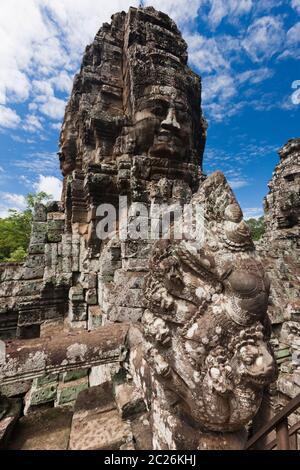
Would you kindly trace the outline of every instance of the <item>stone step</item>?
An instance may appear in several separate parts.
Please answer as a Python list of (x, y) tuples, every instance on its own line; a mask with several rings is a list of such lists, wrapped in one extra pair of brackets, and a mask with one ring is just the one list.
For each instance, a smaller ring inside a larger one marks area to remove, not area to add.
[(16, 426), (9, 443), (8, 448), (10, 450), (67, 450), (71, 428), (72, 414), (71, 410), (64, 408), (54, 408), (44, 411), (40, 411), (21, 418)]
[(113, 392), (111, 383), (107, 382), (99, 386), (91, 388), (80, 393), (76, 401), (72, 424), (69, 447), (70, 450), (117, 450), (123, 448), (128, 448), (132, 445), (133, 439), (130, 424), (125, 421), (123, 421), (117, 409), (113, 396)]

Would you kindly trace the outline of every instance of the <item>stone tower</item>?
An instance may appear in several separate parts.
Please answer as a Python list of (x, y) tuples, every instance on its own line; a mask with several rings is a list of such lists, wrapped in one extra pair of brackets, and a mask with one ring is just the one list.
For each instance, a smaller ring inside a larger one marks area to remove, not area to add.
[[(27, 338), (39, 336), (41, 325), (46, 321), (68, 318), (72, 326), (93, 327), (94, 317), (98, 326), (112, 309), (111, 320), (138, 320), (142, 312), (137, 288), (129, 288), (128, 273), (137, 272), (141, 282), (147, 263), (150, 243), (137, 244), (133, 241), (121, 244), (119, 240), (103, 243), (97, 236), (97, 207), (102, 204), (113, 204), (119, 217), (119, 196), (127, 196), (129, 204), (142, 202), (149, 206), (154, 203), (187, 203), (199, 185), (207, 127), (201, 112), (201, 80), (187, 65), (187, 46), (174, 22), (166, 15), (151, 8), (131, 8), (127, 14), (123, 12), (113, 15), (111, 24), (104, 24), (97, 34), (93, 43), (86, 48), (80, 72), (75, 78), (72, 94), (67, 106), (60, 139), (60, 164), (64, 179), (62, 201), (36, 208), (28, 258), (24, 266), (2, 267), (2, 281), (0, 289), (0, 328), (3, 337), (15, 336)], [(113, 280), (130, 289), (123, 300), (108, 292), (114, 289)]]
[(265, 215), (266, 233), (258, 243), (257, 248), (271, 281), (271, 291), (268, 310), (272, 325), (273, 336), (272, 340), (279, 368), (279, 377), (275, 387), (276, 391), (271, 401), (272, 408), (276, 409), (286, 403), (300, 392), (300, 345), (299, 341), (300, 331), (300, 304), (299, 300), (300, 280), (300, 138), (295, 138), (288, 141), (279, 151), (280, 160), (273, 173), (269, 186), (270, 191), (265, 200)]

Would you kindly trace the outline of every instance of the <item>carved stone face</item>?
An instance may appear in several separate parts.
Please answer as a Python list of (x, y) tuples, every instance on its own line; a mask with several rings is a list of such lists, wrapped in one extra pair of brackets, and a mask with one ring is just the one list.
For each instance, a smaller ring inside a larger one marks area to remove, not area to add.
[(145, 89), (143, 97), (137, 100), (136, 108), (134, 118), (134, 130), (136, 145), (136, 152), (140, 154), (145, 154), (150, 156), (172, 158), (172, 157), (184, 159), (187, 155), (192, 145), (192, 132), (193, 126), (191, 117), (191, 113), (188, 107), (186, 98), (177, 90), (172, 87), (166, 87), (152, 86)]
[(300, 197), (297, 193), (290, 190), (286, 187), (287, 191), (280, 196), (278, 196), (279, 198), (276, 209), (276, 216), (278, 227), (282, 229), (286, 228), (290, 228), (294, 226), (298, 223), (300, 210)]

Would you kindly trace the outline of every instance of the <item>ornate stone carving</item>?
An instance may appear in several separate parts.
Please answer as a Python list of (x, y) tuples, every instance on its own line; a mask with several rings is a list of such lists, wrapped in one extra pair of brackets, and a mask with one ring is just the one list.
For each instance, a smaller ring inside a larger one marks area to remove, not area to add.
[[(250, 235), (242, 219), (242, 212), (222, 173), (216, 173), (207, 178), (192, 200), (193, 205), (200, 204), (204, 207), (205, 227), (205, 237), (203, 243), (188, 240), (176, 241), (160, 241), (155, 245), (150, 262), (150, 270), (145, 283), (145, 296), (149, 305), (142, 319), (142, 332), (146, 340), (144, 345), (141, 341), (138, 347), (139, 353), (132, 352), (132, 365), (137, 383), (145, 389), (149, 406), (152, 410), (154, 440), (159, 448), (165, 445), (177, 448), (180, 444), (175, 434), (189, 434), (185, 428), (192, 427), (196, 432), (211, 431), (227, 432), (239, 430), (250, 421), (259, 409), (264, 388), (275, 378), (276, 367), (269, 343), (270, 328), (267, 311), (270, 284), (262, 265), (256, 256)], [(158, 434), (161, 426), (167, 427), (172, 436), (172, 445)]]

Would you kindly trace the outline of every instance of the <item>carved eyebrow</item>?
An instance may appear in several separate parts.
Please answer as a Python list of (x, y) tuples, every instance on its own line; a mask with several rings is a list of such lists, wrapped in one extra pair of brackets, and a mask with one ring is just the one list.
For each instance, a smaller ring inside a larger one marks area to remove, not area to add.
[(148, 98), (150, 99), (145, 98), (145, 101), (144, 99), (143, 104), (160, 105), (169, 105), (170, 103), (170, 101), (166, 99), (160, 98)]
[(178, 109), (182, 111), (189, 111), (189, 107), (185, 104), (181, 102), (176, 102), (175, 100), (175, 105), (176, 109)]

